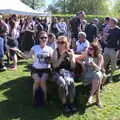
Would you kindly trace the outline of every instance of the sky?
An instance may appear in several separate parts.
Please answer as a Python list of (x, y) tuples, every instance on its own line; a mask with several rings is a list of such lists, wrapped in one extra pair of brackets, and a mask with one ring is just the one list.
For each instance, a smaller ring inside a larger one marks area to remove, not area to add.
[(47, 6), (51, 4), (53, 0), (45, 0), (46, 2), (45, 1), (46, 5)]

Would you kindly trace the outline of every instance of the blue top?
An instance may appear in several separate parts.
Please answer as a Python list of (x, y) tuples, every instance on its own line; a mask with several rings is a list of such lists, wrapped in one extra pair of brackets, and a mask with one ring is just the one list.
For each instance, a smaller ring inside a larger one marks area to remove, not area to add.
[(4, 40), (1, 36), (0, 39), (0, 60), (4, 55)]

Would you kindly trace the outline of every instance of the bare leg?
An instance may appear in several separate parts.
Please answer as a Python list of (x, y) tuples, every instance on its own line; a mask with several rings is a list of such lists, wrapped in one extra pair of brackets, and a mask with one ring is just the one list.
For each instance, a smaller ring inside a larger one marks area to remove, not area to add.
[(95, 96), (96, 94), (96, 104), (99, 106), (101, 106), (100, 93), (100, 87), (96, 92)]
[(12, 68), (9, 70), (16, 70), (17, 68), (17, 56), (16, 53), (13, 57), (12, 55), (13, 64)]
[(39, 81), (35, 82), (37, 81), (34, 81), (33, 86), (33, 98), (35, 96), (35, 92), (36, 90), (39, 86)]
[(46, 81), (41, 81), (40, 86), (42, 89), (44, 93), (44, 99), (46, 103), (47, 100), (47, 90)]
[(17, 57), (16, 53), (13, 57), (13, 64), (16, 69), (17, 67)]
[(98, 80), (92, 80), (92, 88), (90, 94), (90, 96), (88, 100), (88, 103), (92, 103), (92, 100), (93, 96), (98, 89), (99, 89), (100, 81)]
[(42, 89), (44, 93), (44, 99), (46, 103), (47, 101), (47, 89), (46, 82), (48, 78), (48, 74), (47, 73), (43, 73), (42, 77), (41, 78), (40, 86)]

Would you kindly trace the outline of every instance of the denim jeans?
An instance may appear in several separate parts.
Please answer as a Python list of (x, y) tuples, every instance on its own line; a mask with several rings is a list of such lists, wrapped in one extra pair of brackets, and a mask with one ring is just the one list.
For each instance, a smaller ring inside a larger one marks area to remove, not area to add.
[(3, 59), (4, 55), (4, 40), (1, 36), (0, 38), (0, 67), (1, 69), (4, 65)]
[(0, 60), (3, 58), (4, 54), (4, 40), (1, 36), (0, 38)]

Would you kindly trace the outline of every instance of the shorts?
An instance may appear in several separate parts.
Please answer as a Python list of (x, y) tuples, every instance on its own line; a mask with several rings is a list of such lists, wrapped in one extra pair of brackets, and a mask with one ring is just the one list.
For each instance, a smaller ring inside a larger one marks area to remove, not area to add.
[(47, 80), (50, 73), (50, 70), (48, 69), (37, 69), (33, 67), (32, 67), (31, 71), (31, 75), (35, 82), (36, 81), (46, 81)]
[(16, 51), (10, 49), (9, 52), (10, 52), (10, 56), (12, 56), (12, 57), (16, 55)]

